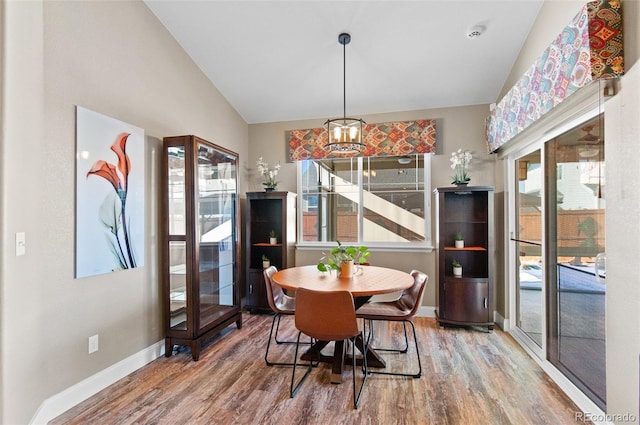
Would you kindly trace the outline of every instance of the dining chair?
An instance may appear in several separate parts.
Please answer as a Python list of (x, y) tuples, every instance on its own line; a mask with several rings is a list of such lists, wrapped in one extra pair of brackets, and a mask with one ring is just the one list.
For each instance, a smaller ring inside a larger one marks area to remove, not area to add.
[[(357, 317), (370, 322), (377, 321), (381, 321), (402, 322), (404, 331), (405, 345), (404, 349), (392, 348), (383, 348), (371, 347), (372, 350), (381, 351), (389, 351), (407, 353), (409, 344), (406, 325), (409, 323), (412, 329), (418, 363), (418, 371), (414, 373), (406, 373), (379, 371), (370, 370), (369, 374), (379, 374), (411, 377), (418, 378), (421, 376), (422, 370), (416, 332), (412, 319), (415, 315), (421, 304), (428, 278), (426, 274), (417, 270), (411, 270), (411, 274), (414, 280), (413, 285), (409, 288), (403, 291), (398, 299), (391, 301), (370, 302), (365, 304), (357, 310)], [(370, 326), (371, 330), (367, 337), (367, 345), (371, 343), (373, 326)]]
[[(286, 315), (293, 316), (295, 312), (296, 302), (295, 298), (286, 295), (282, 288), (273, 282), (272, 276), (278, 271), (275, 266), (271, 266), (263, 270), (264, 279), (266, 288), (267, 300), (270, 307), (274, 313), (265, 354), (265, 362), (267, 366), (279, 365), (286, 366), (293, 366), (293, 363), (283, 362), (276, 362), (270, 361), (268, 357), (270, 346), (272, 339), (278, 344), (295, 344), (297, 341), (282, 341), (278, 340), (278, 333), (281, 316)], [(273, 335), (275, 325), (275, 338)]]
[(360, 336), (364, 341), (364, 336), (356, 316), (354, 303), (352, 294), (348, 291), (343, 290), (331, 291), (317, 291), (308, 288), (300, 287), (296, 292), (295, 326), (299, 330), (297, 339), (292, 376), (291, 380), (290, 395), (292, 399), (313, 368), (312, 362), (307, 363), (307, 370), (296, 384), (295, 379), (296, 369), (301, 335), (304, 334), (314, 339), (322, 341), (350, 341), (352, 350), (353, 400), (354, 408), (357, 409), (367, 377), (368, 371), (366, 358), (367, 354), (367, 347), (365, 343), (362, 362), (363, 379), (358, 391), (356, 383), (356, 348), (355, 339)]

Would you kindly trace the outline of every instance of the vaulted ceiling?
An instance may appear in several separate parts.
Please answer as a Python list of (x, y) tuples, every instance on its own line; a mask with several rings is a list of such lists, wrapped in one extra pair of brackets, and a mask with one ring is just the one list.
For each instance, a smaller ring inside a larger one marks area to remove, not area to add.
[[(346, 116), (490, 103), (495, 102), (542, 4), (542, 0), (315, 1), (311, 0), (285, 1), (209, 1), (145, 0), (147, 5), (222, 94), (248, 123), (256, 123), (339, 117), (343, 115), (343, 48), (337, 40), (341, 32), (351, 33), (351, 43), (346, 46)], [(478, 28), (481, 35), (471, 39), (468, 34)]]

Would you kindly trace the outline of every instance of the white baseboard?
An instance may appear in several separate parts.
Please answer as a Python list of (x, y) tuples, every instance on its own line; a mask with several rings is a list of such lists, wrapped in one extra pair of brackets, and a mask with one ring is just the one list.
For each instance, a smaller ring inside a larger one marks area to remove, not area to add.
[(51, 420), (112, 384), (156, 359), (164, 354), (164, 339), (143, 350), (128, 357), (80, 382), (45, 400), (36, 412), (30, 423), (36, 425), (45, 425)]
[(494, 321), (498, 327), (504, 331), (504, 330), (508, 329), (509, 323), (509, 319), (505, 319), (498, 311), (494, 311)]

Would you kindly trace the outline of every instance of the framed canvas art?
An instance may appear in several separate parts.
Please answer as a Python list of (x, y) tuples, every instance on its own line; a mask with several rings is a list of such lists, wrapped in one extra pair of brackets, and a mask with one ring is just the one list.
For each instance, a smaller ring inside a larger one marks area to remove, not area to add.
[(144, 266), (144, 130), (134, 126), (82, 107), (76, 106), (76, 142), (77, 146), (76, 191), (76, 278), (85, 277)]

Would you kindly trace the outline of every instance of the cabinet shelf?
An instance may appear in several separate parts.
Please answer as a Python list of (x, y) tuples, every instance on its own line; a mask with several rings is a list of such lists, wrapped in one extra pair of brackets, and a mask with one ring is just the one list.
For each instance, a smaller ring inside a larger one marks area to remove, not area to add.
[(274, 244), (266, 243), (254, 243), (253, 246), (260, 247), (281, 247), (284, 245), (281, 243)]
[(485, 282), (488, 278), (488, 275), (476, 274), (464, 274), (464, 272), (462, 276), (455, 276), (451, 273), (447, 273), (443, 276), (446, 280), (453, 279), (457, 281), (470, 282), (470, 283), (484, 280)]
[(457, 248), (453, 246), (445, 246), (444, 249), (446, 251), (487, 251), (487, 248), (478, 246), (472, 246), (461, 248)]

